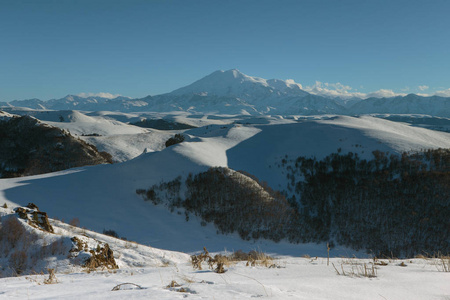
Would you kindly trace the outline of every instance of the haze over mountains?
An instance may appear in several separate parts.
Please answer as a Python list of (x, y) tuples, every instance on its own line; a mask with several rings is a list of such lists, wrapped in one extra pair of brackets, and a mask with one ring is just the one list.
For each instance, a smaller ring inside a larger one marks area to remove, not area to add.
[(62, 110), (105, 111), (137, 112), (142, 111), (164, 112), (182, 111), (198, 113), (257, 115), (293, 115), (298, 114), (305, 115), (328, 114), (354, 115), (379, 113), (388, 114), (424, 114), (439, 117), (450, 117), (450, 98), (437, 96), (426, 97), (413, 94), (388, 98), (346, 99), (335, 97), (316, 95), (303, 90), (301, 85), (290, 80), (266, 79), (248, 76), (235, 69), (226, 71), (217, 71), (185, 87), (180, 88), (166, 94), (134, 99), (121, 96), (112, 99), (103, 97), (69, 95), (63, 98), (44, 101), (38, 99), (16, 100), (9, 102), (0, 102), (0, 107), (22, 107), (34, 109)]

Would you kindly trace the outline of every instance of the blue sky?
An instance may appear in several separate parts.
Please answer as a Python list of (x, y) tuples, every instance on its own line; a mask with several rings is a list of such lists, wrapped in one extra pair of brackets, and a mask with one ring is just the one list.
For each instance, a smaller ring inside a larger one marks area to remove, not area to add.
[(34, 98), (47, 99), (60, 98), (68, 94), (105, 92), (133, 97), (140, 97), (168, 92), (197, 80), (216, 70), (238, 69), (248, 75), (266, 78), (292, 79), (309, 89), (343, 89), (348, 92), (368, 93), (384, 89), (399, 93), (421, 93), (450, 92), (450, 28), (450, 0), (415, 1), (317, 0), (256, 0), (195, 0), (99, 1), (61, 0), (45, 1), (0, 0), (0, 101)]

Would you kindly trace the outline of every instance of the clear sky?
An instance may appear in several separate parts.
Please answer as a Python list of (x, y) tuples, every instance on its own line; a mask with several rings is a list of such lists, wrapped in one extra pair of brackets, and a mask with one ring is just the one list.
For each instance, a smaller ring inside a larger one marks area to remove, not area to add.
[(105, 92), (133, 97), (140, 97), (168, 92), (197, 80), (216, 70), (238, 69), (248, 75), (266, 78), (292, 79), (310, 89), (316, 87), (343, 88), (348, 91), (368, 93), (382, 89), (392, 90), (397, 93), (433, 93), (450, 89), (450, 1), (446, 0), (284, 0), (149, 0), (145, 1), (131, 0), (68, 0), (40, 1), (0, 0), (0, 101), (35, 98), (44, 100), (63, 97), (68, 94)]

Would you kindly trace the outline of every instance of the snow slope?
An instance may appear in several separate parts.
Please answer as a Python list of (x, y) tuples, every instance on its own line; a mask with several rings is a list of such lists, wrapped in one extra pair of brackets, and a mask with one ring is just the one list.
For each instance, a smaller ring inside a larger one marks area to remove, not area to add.
[[(11, 205), (6, 208), (0, 206), (0, 221), (4, 223), (15, 218), (24, 229), (23, 237), (18, 237), (18, 241), (13, 246), (7, 238), (0, 240), (2, 247), (9, 246), (9, 259), (15, 251), (23, 251), (28, 255), (24, 267), (20, 268), (22, 274), (33, 274), (44, 272), (50, 267), (60, 273), (70, 273), (81, 272), (86, 269), (81, 266), (89, 256), (88, 251), (74, 251), (71, 239), (74, 237), (86, 243), (86, 247), (90, 250), (107, 243), (113, 251), (115, 262), (120, 269), (126, 269), (140, 267), (157, 267), (167, 265), (174, 265), (186, 262), (190, 257), (186, 254), (161, 250), (127, 241), (122, 240), (67, 224), (58, 220), (49, 219), (53, 232), (49, 232), (30, 225), (30, 221), (22, 220), (14, 210), (15, 206)], [(15, 274), (14, 265), (2, 253), (0, 257), (0, 277), (10, 277)]]
[(296, 124), (288, 124), (265, 126), (261, 133), (241, 143), (237, 146), (227, 151), (228, 166), (233, 169), (242, 169), (269, 183), (274, 189), (284, 189), (286, 185), (286, 176), (283, 169), (278, 167), (282, 159), (287, 157), (295, 159), (299, 156), (322, 158), (341, 149), (342, 153), (355, 152), (362, 158), (370, 159), (374, 150), (392, 153), (400, 153), (404, 151), (418, 151), (430, 148), (450, 148), (450, 134), (410, 126), (404, 124), (367, 116), (357, 118), (344, 116), (338, 116), (329, 118), (322, 118), (318, 120), (300, 121)]
[(286, 187), (287, 177), (277, 165), (286, 154), (293, 157), (301, 155), (322, 157), (341, 148), (343, 153), (350, 151), (358, 153), (362, 156), (370, 156), (373, 149), (395, 153), (428, 147), (450, 147), (450, 134), (423, 129), (371, 117), (335, 117), (294, 123), (291, 119), (288, 124), (248, 125), (211, 125), (185, 131), (186, 141), (158, 152), (146, 153), (132, 160), (119, 164), (80, 168), (44, 175), (0, 180), (0, 203), (6, 200), (24, 205), (33, 202), (46, 209), (49, 215), (70, 220), (78, 216), (82, 226), (98, 231), (109, 229), (117, 231), (120, 236), (159, 248), (189, 252), (201, 250), (204, 245), (214, 251), (226, 249), (250, 249), (260, 247), (264, 250), (287, 254), (324, 254), (325, 247), (312, 245), (293, 245), (283, 242), (276, 244), (268, 241), (244, 242), (237, 235), (219, 236), (212, 225), (202, 226), (193, 218), (187, 223), (182, 210), (171, 213), (164, 208), (145, 202), (135, 194), (136, 189), (148, 188), (163, 181), (169, 181), (176, 177), (204, 171), (212, 166), (226, 166), (236, 170), (244, 170), (267, 182), (275, 189)]
[[(32, 229), (42, 238), (32, 244), (36, 251), (59, 240), (69, 241), (73, 236), (88, 242), (90, 248), (99, 242), (107, 243), (114, 253), (114, 258), (120, 269), (88, 271), (82, 267), (71, 264), (67, 256), (59, 253), (36, 262), (36, 272), (29, 275), (0, 278), (0, 299), (26, 298), (31, 299), (121, 299), (127, 298), (140, 299), (241, 299), (260, 298), (283, 299), (384, 299), (414, 300), (418, 299), (447, 299), (450, 295), (450, 285), (448, 285), (448, 272), (443, 272), (444, 266), (441, 259), (419, 258), (400, 260), (393, 258), (380, 259), (354, 258), (347, 252), (344, 257), (339, 257), (343, 252), (336, 252), (332, 249), (329, 264), (325, 256), (301, 256), (300, 252), (292, 252), (293, 256), (275, 255), (268, 265), (247, 265), (247, 261), (235, 262), (225, 265), (226, 273), (218, 274), (211, 270), (203, 262), (203, 270), (194, 270), (190, 262), (190, 256), (184, 253), (163, 250), (118, 239), (81, 228), (72, 226), (57, 220), (49, 220), (56, 234), (44, 233), (37, 229)], [(51, 284), (45, 282), (50, 276), (40, 269), (55, 268), (55, 278)], [(0, 207), (0, 217), (9, 218), (13, 212), (11, 206), (7, 208)], [(8, 270), (2, 256), (0, 274)], [(363, 277), (365, 266), (375, 277)], [(376, 262), (374, 274), (370, 271)], [(178, 230), (184, 232), (184, 227), (180, 226)]]
[[(68, 110), (56, 111), (44, 111), (17, 109), (10, 109), (11, 113), (22, 115), (30, 115), (38, 119), (47, 124), (66, 130), (72, 134), (97, 147), (98, 151), (105, 151), (111, 154), (115, 162), (121, 162), (129, 160), (141, 154), (145, 151), (149, 152), (162, 150), (167, 139), (173, 136), (174, 132), (143, 128), (125, 123), (130, 120), (137, 121), (141, 119), (139, 115), (116, 114), (109, 112), (88, 113), (77, 111)], [(124, 121), (121, 121), (108, 115), (109, 113)]]
[[(218, 274), (210, 270), (204, 262), (202, 270), (193, 270), (188, 254), (158, 249), (118, 239), (50, 219), (55, 234), (46, 233), (28, 226), (41, 237), (31, 245), (37, 251), (56, 241), (69, 241), (73, 236), (88, 242), (90, 248), (99, 242), (107, 243), (113, 251), (119, 270), (106, 270), (88, 271), (82, 267), (70, 263), (67, 255), (55, 254), (35, 263), (36, 272), (29, 275), (0, 278), (0, 299), (26, 298), (31, 299), (121, 299), (127, 298), (140, 299), (234, 299), (266, 298), (279, 299), (401, 299), (409, 300), (422, 299), (447, 299), (450, 295), (450, 287), (448, 283), (448, 273), (443, 271), (442, 259), (419, 258), (403, 260), (393, 258), (376, 260), (372, 259), (356, 259), (347, 253), (345, 257), (337, 257), (332, 249), (329, 264), (326, 257), (300, 257), (299, 252), (289, 256), (275, 255), (268, 265), (247, 265), (246, 261), (235, 262), (225, 266), (226, 273)], [(40, 269), (55, 268), (55, 277), (51, 283), (46, 283), (50, 275), (40, 272)], [(13, 214), (11, 203), (9, 208), (0, 207), (0, 217), (7, 218)], [(372, 269), (372, 263), (376, 263), (374, 277), (363, 277), (365, 267)], [(2, 263), (1, 274), (8, 271), (8, 265), (0, 258)], [(179, 230), (184, 231), (182, 225)]]
[(0, 121), (6, 121), (13, 117), (13, 115), (3, 111), (0, 111)]
[(439, 131), (450, 132), (450, 118), (436, 117), (428, 115), (418, 114), (373, 114), (374, 118), (375, 117), (386, 119), (393, 121), (406, 123), (415, 126)]
[(11, 110), (11, 113), (22, 115), (30, 115), (40, 120), (53, 126), (68, 130), (73, 135), (83, 135), (96, 133), (100, 135), (125, 134), (138, 134), (147, 132), (147, 130), (139, 127), (129, 125), (113, 119), (108, 119), (103, 117), (89, 116), (84, 113), (79, 111), (69, 110), (47, 111)]
[[(349, 263), (358, 264), (369, 264), (371, 260), (359, 260), (332, 258), (328, 267), (325, 258), (302, 258), (282, 257), (275, 262), (280, 268), (267, 268), (262, 266), (246, 267), (244, 261), (230, 267), (225, 274), (217, 274), (210, 270), (194, 271), (189, 263), (183, 262), (165, 267), (152, 268), (146, 267), (135, 267), (119, 270), (114, 273), (103, 272), (89, 273), (56, 274), (58, 283), (50, 285), (41, 284), (48, 276), (38, 275), (0, 279), (2, 299), (15, 299), (19, 298), (36, 299), (155, 299), (248, 299), (259, 298), (282, 299), (312, 299), (319, 300), (332, 299), (341, 300), (362, 299), (373, 300), (384, 299), (411, 300), (434, 299), (439, 300), (448, 299), (450, 294), (450, 285), (448, 285), (448, 274), (437, 270), (435, 260), (414, 259), (405, 261), (393, 260), (384, 260), (388, 266), (378, 266), (376, 278), (357, 277), (337, 275), (332, 265), (340, 269), (342, 264), (347, 271), (352, 271)], [(175, 288), (166, 288), (173, 280), (182, 286)], [(116, 285), (130, 283), (123, 285), (121, 290), (111, 291)], [(179, 292), (180, 288), (184, 288), (187, 292)], [(403, 262), (407, 267), (399, 266)], [(140, 289), (133, 284), (140, 285)]]

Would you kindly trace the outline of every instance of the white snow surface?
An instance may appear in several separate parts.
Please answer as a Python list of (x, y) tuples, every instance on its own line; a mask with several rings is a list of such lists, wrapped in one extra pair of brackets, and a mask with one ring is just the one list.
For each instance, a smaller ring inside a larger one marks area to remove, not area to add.
[[(377, 277), (373, 278), (357, 277), (337, 275), (332, 265), (340, 269), (342, 264), (346, 271), (351, 271), (351, 265), (347, 264), (369, 264), (371, 260), (363, 260), (332, 258), (328, 267), (326, 258), (308, 258), (280, 257), (274, 261), (278, 268), (269, 268), (261, 266), (246, 267), (244, 261), (232, 266), (223, 274), (216, 274), (205, 266), (203, 271), (193, 270), (189, 262), (180, 262), (163, 267), (135, 267), (120, 269), (116, 272), (106, 272), (55, 274), (59, 283), (47, 285), (42, 283), (49, 275), (35, 275), (0, 279), (1, 290), (0, 295), (2, 299), (182, 299), (251, 299), (256, 298), (321, 300), (338, 299), (373, 299), (420, 300), (424, 299), (437, 300), (448, 299), (450, 294), (449, 273), (439, 272), (436, 267), (437, 261), (418, 259), (404, 261), (394, 260), (384, 260), (388, 266), (378, 266)], [(182, 286), (175, 288), (167, 287), (173, 280)], [(119, 291), (111, 291), (119, 284), (124, 284)], [(398, 266), (402, 262), (406, 263), (406, 267)], [(184, 288), (187, 292), (179, 292), (179, 288)]]
[[(222, 125), (210, 125), (185, 131), (186, 141), (159, 151), (144, 153), (134, 159), (122, 163), (78, 168), (50, 174), (0, 180), (0, 203), (4, 201), (25, 205), (29, 202), (34, 202), (52, 216), (69, 220), (76, 217), (80, 219), (82, 226), (98, 231), (112, 229), (128, 239), (159, 248), (187, 252), (197, 251), (205, 245), (213, 251), (220, 251), (224, 249), (239, 249), (250, 250), (258, 247), (280, 254), (308, 254), (323, 255), (325, 249), (311, 245), (293, 245), (286, 242), (275, 243), (268, 241), (244, 242), (236, 235), (217, 235), (213, 225), (200, 226), (200, 220), (193, 218), (186, 223), (183, 210), (170, 213), (166, 208), (146, 202), (136, 194), (136, 189), (146, 189), (163, 181), (169, 181), (179, 176), (185, 177), (190, 173), (194, 174), (215, 166), (228, 167), (235, 170), (244, 170), (267, 182), (272, 188), (283, 190), (287, 185), (286, 175), (279, 165), (284, 157), (296, 158), (302, 156), (321, 158), (341, 148), (342, 153), (353, 152), (370, 159), (374, 150), (396, 153), (425, 148), (450, 148), (450, 134), (415, 127), (371, 117), (321, 117), (305, 119), (255, 118), (240, 119), (241, 123), (259, 122), (259, 125), (245, 124), (223, 124), (225, 120), (218, 118)], [(121, 144), (119, 148), (126, 152), (127, 144)]]
[[(282, 299), (392, 299), (406, 300), (423, 299), (446, 299), (450, 296), (449, 273), (443, 272), (442, 261), (438, 259), (419, 258), (402, 260), (391, 258), (376, 260), (368, 258), (338, 257), (331, 251), (331, 258), (317, 256), (283, 255), (272, 255), (272, 261), (267, 265), (248, 266), (246, 261), (232, 263), (225, 266), (226, 273), (220, 274), (216, 273), (203, 262), (203, 270), (193, 269), (188, 254), (158, 249), (115, 238), (84, 229), (72, 226), (57, 220), (49, 219), (56, 233), (52, 234), (27, 226), (41, 237), (32, 246), (37, 250), (44, 245), (60, 240), (67, 241), (74, 236), (88, 243), (90, 247), (95, 247), (99, 242), (108, 244), (113, 251), (119, 270), (106, 270), (88, 271), (83, 267), (71, 264), (67, 256), (59, 254), (37, 262), (36, 269), (54, 268), (55, 278), (52, 284), (47, 284), (48, 274), (35, 273), (30, 275), (0, 278), (0, 299), (122, 299), (126, 298), (139, 299), (242, 299), (259, 298)], [(375, 261), (378, 265), (374, 266), (376, 276), (370, 278), (362, 276), (365, 267), (371, 268)], [(4, 208), (0, 206), (0, 218), (13, 214), (12, 207)], [(175, 282), (178, 286), (170, 287), (171, 282)], [(232, 252), (226, 251), (221, 253), (228, 255)], [(65, 245), (66, 251), (71, 245)]]
[[(200, 226), (200, 219), (193, 217), (186, 223), (183, 210), (176, 210), (172, 213), (165, 208), (145, 201), (136, 194), (136, 189), (149, 187), (154, 184), (206, 170), (212, 166), (223, 166), (252, 173), (276, 189), (286, 185), (285, 173), (277, 165), (283, 157), (314, 156), (321, 158), (341, 148), (342, 153), (353, 152), (368, 159), (374, 149), (392, 153), (429, 148), (450, 148), (450, 134), (420, 128), (367, 116), (357, 118), (339, 116), (283, 117), (209, 116), (205, 115), (173, 114), (174, 119), (191, 121), (204, 127), (183, 131), (187, 141), (162, 150), (146, 153), (123, 163), (78, 168), (42, 175), (0, 180), (0, 205), (7, 203), (8, 207), (34, 202), (51, 216), (68, 221), (77, 217), (82, 225), (90, 230), (75, 229), (64, 223), (52, 221), (60, 234), (72, 235), (77, 230), (108, 243), (115, 253), (120, 269), (115, 272), (103, 271), (88, 273), (59, 264), (56, 276), (59, 283), (49, 285), (43, 284), (46, 275), (33, 275), (0, 279), (0, 298), (55, 299), (121, 299), (125, 298), (168, 299), (188, 298), (195, 299), (242, 299), (258, 297), (282, 299), (450, 299), (449, 273), (440, 272), (439, 261), (429, 259), (387, 260), (388, 266), (377, 266), (377, 278), (337, 275), (333, 265), (349, 274), (358, 266), (373, 261), (366, 258), (350, 259), (339, 257), (367, 257), (363, 253), (337, 246), (331, 250), (330, 266), (326, 260), (326, 246), (322, 244), (290, 244), (285, 241), (277, 243), (264, 240), (245, 242), (236, 234), (218, 235), (213, 225)], [(187, 254), (200, 251), (205, 245), (210, 251), (261, 250), (275, 257), (276, 268), (267, 268), (262, 266), (248, 267), (243, 262), (230, 266), (225, 274), (216, 274), (205, 267), (203, 271), (193, 270)], [(117, 139), (104, 146), (122, 153), (136, 151), (126, 145), (150, 132), (137, 134), (118, 132), (116, 136), (108, 129), (104, 129), (105, 136), (90, 139)], [(66, 129), (81, 128), (79, 123), (96, 124), (94, 120), (76, 114), (73, 122), (50, 122), (66, 124)], [(119, 235), (146, 245), (138, 245), (98, 234), (104, 229), (115, 230)], [(165, 287), (173, 280), (177, 281), (187, 292)], [(140, 116), (117, 114), (118, 118), (130, 119)], [(117, 284), (134, 283), (122, 286), (122, 290), (111, 291)], [(153, 137), (147, 142), (154, 146), (160, 137)], [(106, 125), (116, 123), (100, 123), (106, 126), (130, 126), (120, 122), (124, 125)], [(398, 266), (403, 261), (407, 267)], [(138, 290), (134, 284), (143, 288)], [(307, 254), (312, 257), (300, 257)]]
[[(30, 115), (40, 120), (42, 122), (66, 130), (72, 134), (97, 147), (98, 151), (105, 151), (111, 154), (114, 162), (121, 162), (129, 160), (136, 157), (145, 151), (149, 152), (163, 150), (165, 141), (175, 134), (174, 132), (149, 129), (127, 124), (127, 122), (135, 122), (140, 120), (141, 116), (137, 114), (116, 113), (106, 112), (89, 113), (71, 110), (55, 111), (38, 111), (17, 109), (10, 111), (16, 114), (23, 115)], [(1, 111), (0, 120), (7, 117), (2, 117), (2, 115), (10, 117), (14, 115)], [(99, 136), (92, 136), (94, 134)]]
[(69, 131), (73, 135), (87, 135), (95, 133), (101, 135), (124, 134), (138, 134), (147, 132), (147, 130), (139, 127), (134, 126), (112, 119), (102, 117), (90, 116), (79, 111), (68, 110), (66, 111), (50, 111), (34, 112), (32, 115), (42, 121), (49, 124)]
[(13, 117), (13, 115), (9, 113), (2, 111), (0, 111), (0, 121), (7, 121)]
[(408, 150), (417, 151), (439, 147), (444, 148), (450, 148), (450, 138), (446, 135), (436, 131), (409, 126), (398, 122), (388, 121), (378, 118), (367, 116), (361, 116), (358, 122), (354, 122), (354, 118), (342, 116), (342, 117), (332, 120), (326, 120), (320, 121), (320, 123), (327, 124), (331, 124), (341, 126), (348, 128), (354, 128), (363, 131), (365, 135), (372, 137), (386, 144), (397, 152)]

